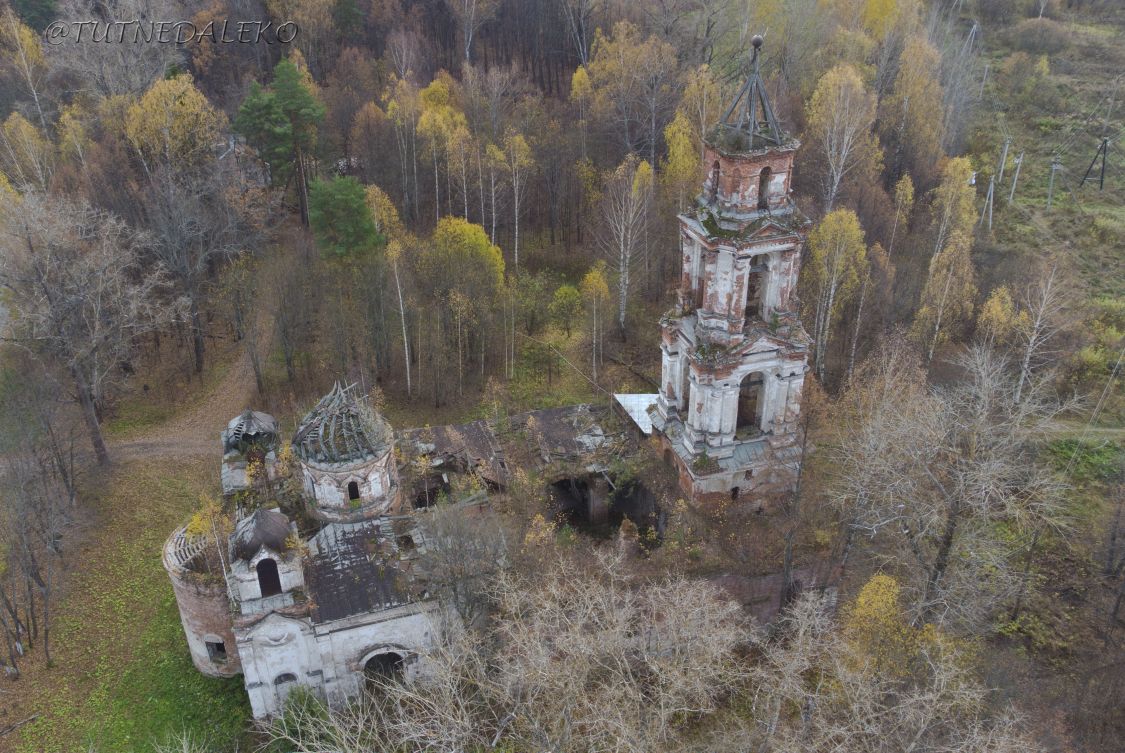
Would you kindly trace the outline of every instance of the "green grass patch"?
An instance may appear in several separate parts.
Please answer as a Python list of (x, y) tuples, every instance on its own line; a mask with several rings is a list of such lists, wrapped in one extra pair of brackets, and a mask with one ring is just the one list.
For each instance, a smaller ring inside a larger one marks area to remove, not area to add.
[(1091, 483), (1104, 483), (1112, 480), (1122, 473), (1123, 452), (1121, 447), (1111, 442), (1083, 441), (1073, 438), (1055, 440), (1048, 447), (1048, 452), (1054, 465), (1060, 470), (1065, 470), (1069, 465), (1071, 481), (1079, 485)]
[(241, 679), (217, 680), (202, 676), (191, 663), (169, 579), (161, 564), (161, 548), (168, 534), (194, 510), (199, 494), (214, 487), (217, 480), (212, 458), (179, 464), (171, 474), (163, 462), (135, 463), (120, 467), (109, 477), (91, 480), (87, 512), (96, 518), (88, 538), (67, 553), (69, 562), (88, 565), (69, 569), (67, 591), (58, 603), (53, 627), (53, 667), (40, 666), (23, 679), (25, 717), (38, 712), (39, 718), (14, 735), (19, 753), (69, 753), (89, 747), (99, 753), (148, 753), (153, 745), (183, 731), (231, 749), (250, 714)]

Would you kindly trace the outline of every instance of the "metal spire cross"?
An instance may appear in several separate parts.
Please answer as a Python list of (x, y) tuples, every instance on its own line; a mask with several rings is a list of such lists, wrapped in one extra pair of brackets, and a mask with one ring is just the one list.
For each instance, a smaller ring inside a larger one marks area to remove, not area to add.
[(784, 142), (784, 137), (773, 111), (760, 72), (759, 54), (764, 40), (760, 35), (755, 35), (751, 41), (753, 49), (751, 64), (751, 72), (745, 84), (741, 87), (720, 121), (720, 128), (729, 132), (734, 132), (748, 137), (748, 147), (754, 149), (755, 139), (779, 146)]

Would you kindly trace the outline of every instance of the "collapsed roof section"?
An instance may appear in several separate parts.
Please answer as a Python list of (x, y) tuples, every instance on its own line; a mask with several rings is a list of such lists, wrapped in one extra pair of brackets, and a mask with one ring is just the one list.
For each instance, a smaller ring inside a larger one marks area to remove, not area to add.
[(231, 420), (222, 434), (224, 454), (234, 451), (244, 452), (249, 445), (261, 445), (269, 449), (276, 448), (278, 441), (278, 425), (275, 417), (263, 412), (250, 410), (246, 410)]
[(354, 384), (344, 388), (337, 382), (333, 387), (302, 420), (294, 436), (293, 445), (298, 456), (304, 461), (315, 464), (347, 464), (382, 456), (390, 449), (393, 438), (389, 425), (367, 402), (354, 394)]

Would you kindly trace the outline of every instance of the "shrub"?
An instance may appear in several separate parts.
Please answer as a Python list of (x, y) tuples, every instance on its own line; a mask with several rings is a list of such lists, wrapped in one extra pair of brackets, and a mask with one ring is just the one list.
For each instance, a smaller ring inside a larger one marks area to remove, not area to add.
[(1012, 45), (1018, 49), (1035, 54), (1055, 54), (1065, 49), (1069, 44), (1069, 39), (1065, 27), (1061, 24), (1047, 18), (1035, 18), (1025, 20), (1016, 25), (1009, 33)]

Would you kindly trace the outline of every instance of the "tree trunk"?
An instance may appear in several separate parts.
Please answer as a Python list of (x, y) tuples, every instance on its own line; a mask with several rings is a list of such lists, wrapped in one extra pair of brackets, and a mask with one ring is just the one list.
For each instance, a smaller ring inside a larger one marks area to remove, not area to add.
[(199, 374), (203, 371), (204, 349), (204, 334), (201, 313), (198, 304), (197, 296), (193, 294), (190, 297), (190, 311), (191, 327), (193, 350), (193, 364), (195, 373)]
[(71, 367), (72, 375), (74, 379), (84, 421), (87, 427), (98, 464), (104, 466), (109, 464), (110, 460), (94, 404), (90, 388), (84, 377), (76, 367)]

